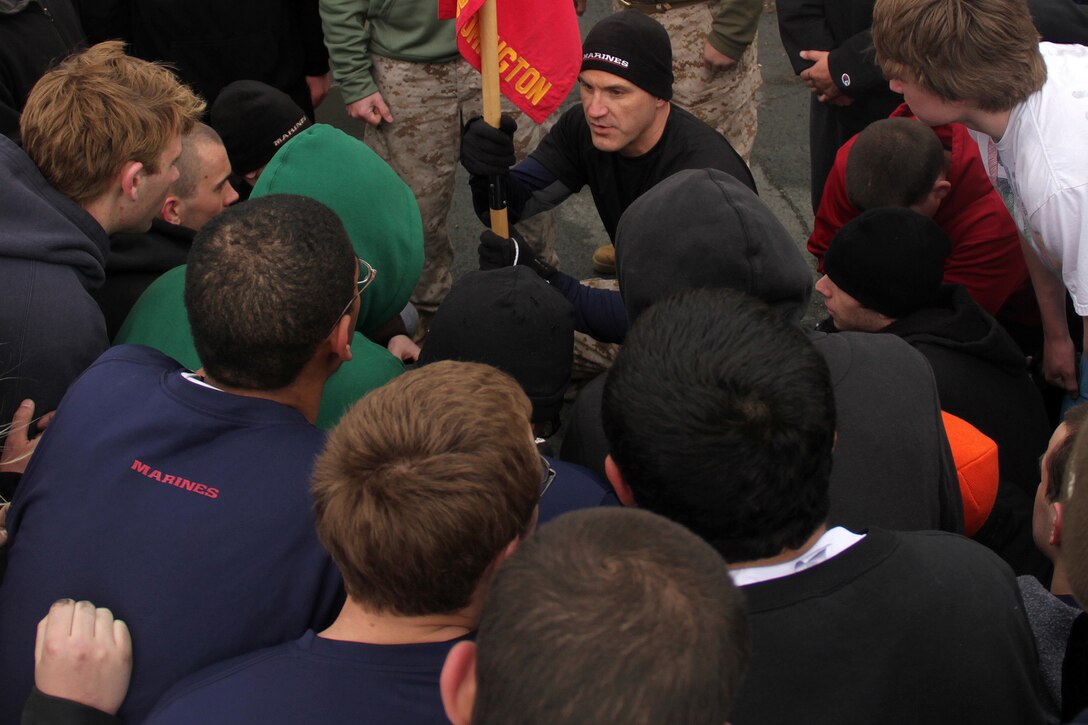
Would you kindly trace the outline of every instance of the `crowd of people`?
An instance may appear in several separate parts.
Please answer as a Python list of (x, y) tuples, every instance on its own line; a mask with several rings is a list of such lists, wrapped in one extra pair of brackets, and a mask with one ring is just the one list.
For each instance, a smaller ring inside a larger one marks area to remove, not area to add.
[[(756, 127), (758, 0), (621, 1), (584, 36), (577, 104), (539, 127), (505, 114), (497, 128), (474, 116), (479, 84), (431, 2), (0, 0), (0, 496), (0, 723), (727, 723), (1088, 723), (1088, 491), (1088, 355), (1088, 7), (1075, 0), (776, 0), (783, 48), (810, 97), (813, 230), (804, 249), (760, 198), (749, 164)], [(493, 177), (505, 178), (510, 234), (479, 230), (479, 269), (453, 280), (447, 218), (458, 163), (466, 169), (475, 210), (486, 223)], [(610, 242), (592, 255), (604, 279), (580, 280), (561, 270), (550, 211), (587, 187)], [(314, 118), (334, 80), (361, 139)], [(809, 319), (814, 292), (827, 314)]]

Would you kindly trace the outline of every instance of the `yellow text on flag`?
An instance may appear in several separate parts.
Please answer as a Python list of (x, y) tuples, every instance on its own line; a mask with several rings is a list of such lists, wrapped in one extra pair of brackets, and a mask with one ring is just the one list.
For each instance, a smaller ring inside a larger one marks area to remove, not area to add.
[[(500, 38), (498, 46), (499, 76), (506, 82), (512, 84), (513, 89), (535, 106), (546, 96), (552, 85), (529, 61), (522, 57), (504, 41)], [(474, 51), (479, 53), (480, 45), (478, 18), (475, 14), (459, 31)]]

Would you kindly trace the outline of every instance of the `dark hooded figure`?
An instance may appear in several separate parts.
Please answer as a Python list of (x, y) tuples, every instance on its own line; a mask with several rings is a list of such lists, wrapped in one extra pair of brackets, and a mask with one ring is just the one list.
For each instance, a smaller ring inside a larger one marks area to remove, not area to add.
[[(838, 416), (837, 440), (831, 478), (830, 523), (852, 527), (878, 526), (898, 530), (937, 529), (962, 532), (963, 513), (959, 487), (941, 420), (937, 390), (928, 364), (918, 352), (896, 337), (852, 333), (826, 334), (814, 331), (807, 333), (830, 367)], [(813, 290), (813, 275), (792, 237), (756, 195), (730, 176), (715, 170), (689, 170), (673, 175), (639, 198), (625, 213), (616, 232), (617, 272), (623, 303), (630, 321), (656, 301), (685, 289), (722, 287), (740, 290), (761, 299), (799, 325)], [(585, 387), (573, 410), (561, 457), (600, 471), (608, 449), (601, 423), (602, 376)], [(594, 307), (605, 301), (595, 295)]]

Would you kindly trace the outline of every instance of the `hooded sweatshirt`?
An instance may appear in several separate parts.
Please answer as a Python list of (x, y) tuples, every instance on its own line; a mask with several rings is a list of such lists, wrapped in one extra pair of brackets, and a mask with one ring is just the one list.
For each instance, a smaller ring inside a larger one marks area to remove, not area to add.
[[(828, 364), (835, 393), (838, 435), (831, 476), (829, 524), (861, 529), (873, 525), (900, 530), (927, 529), (962, 530), (963, 513), (958, 483), (941, 420), (936, 388), (926, 360), (908, 346), (885, 336), (845, 333), (831, 336), (810, 331), (809, 336)], [(725, 173), (706, 169), (682, 171), (668, 178), (634, 202), (621, 219), (616, 237), (617, 275), (628, 316), (633, 319), (654, 301), (693, 287), (720, 287), (740, 290), (761, 299), (799, 323), (813, 288), (812, 273), (796, 244), (771, 211), (754, 193)], [(601, 429), (599, 383), (588, 397), (583, 391), (572, 414), (583, 428)], [(589, 461), (575, 461), (596, 469), (607, 451), (595, 451)], [(585, 438), (604, 439), (599, 432)]]
[[(316, 124), (287, 142), (262, 173), (251, 199), (283, 192), (308, 196), (326, 204), (341, 217), (357, 254), (377, 269), (377, 277), (362, 295), (358, 329), (370, 331), (397, 314), (405, 306), (422, 268), (422, 226), (414, 196), (392, 170), (363, 143), (328, 125)], [(155, 347), (191, 369), (200, 368), (183, 301), (185, 266), (166, 272), (143, 293), (116, 337), (115, 344), (134, 343)], [(322, 428), (330, 429), (353, 402), (405, 371), (402, 363), (386, 350), (357, 332), (351, 346), (352, 356), (326, 383), (316, 424)]]
[(969, 422), (998, 444), (1001, 480), (1017, 483), (1028, 495), (1033, 495), (1038, 482), (1038, 461), (1048, 444), (1050, 429), (1040, 393), (1028, 375), (1024, 356), (1007, 332), (973, 300), (962, 285), (944, 285), (932, 305), (896, 320), (882, 331), (902, 338), (925, 356), (933, 369), (943, 409)]
[(56, 408), (66, 389), (108, 346), (103, 315), (89, 292), (102, 284), (110, 240), (103, 229), (93, 217), (47, 182), (30, 158), (7, 137), (0, 137), (0, 282), (4, 303), (0, 305), (0, 423), (7, 423), (23, 398), (34, 399), (39, 415)]
[(195, 233), (194, 229), (171, 223), (157, 217), (152, 222), (151, 229), (144, 233), (121, 233), (110, 236), (111, 249), (107, 262), (105, 284), (92, 294), (105, 315), (108, 335), (111, 340), (115, 337), (135, 303), (150, 284), (162, 274), (177, 266), (185, 264)]
[(408, 301), (421, 273), (423, 262), (423, 241), (422, 222), (414, 195), (391, 167), (361, 141), (329, 125), (316, 124), (299, 133), (281, 148), (267, 165), (255, 185), (251, 199), (272, 194), (297, 194), (313, 198), (334, 210), (345, 226), (357, 255), (371, 264), (378, 272), (377, 278), (362, 296), (357, 329), (365, 334), (372, 333), (399, 313)]
[[(952, 187), (933, 216), (934, 221), (947, 233), (952, 243), (951, 251), (945, 260), (944, 281), (949, 284), (963, 284), (976, 301), (990, 314), (996, 314), (1017, 291), (1026, 288), (1029, 299), (1032, 295), (1017, 228), (1000, 195), (991, 183), (975, 142), (966, 127), (960, 124), (944, 124), (931, 128), (951, 158), (945, 176)], [(850, 203), (846, 188), (846, 164), (857, 135), (839, 149), (826, 183), (808, 243), (808, 250), (817, 260), (819, 271), (823, 269), (823, 258), (835, 234), (847, 222), (861, 213)], [(891, 118), (914, 118), (909, 106), (901, 104)]]

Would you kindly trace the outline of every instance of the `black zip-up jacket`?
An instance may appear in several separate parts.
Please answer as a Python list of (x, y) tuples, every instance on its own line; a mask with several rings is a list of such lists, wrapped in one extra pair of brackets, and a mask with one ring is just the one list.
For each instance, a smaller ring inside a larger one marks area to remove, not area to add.
[(35, 83), (55, 62), (84, 47), (85, 41), (77, 10), (71, 0), (0, 0), (0, 132), (14, 139), (18, 137), (19, 119), (29, 93)]

